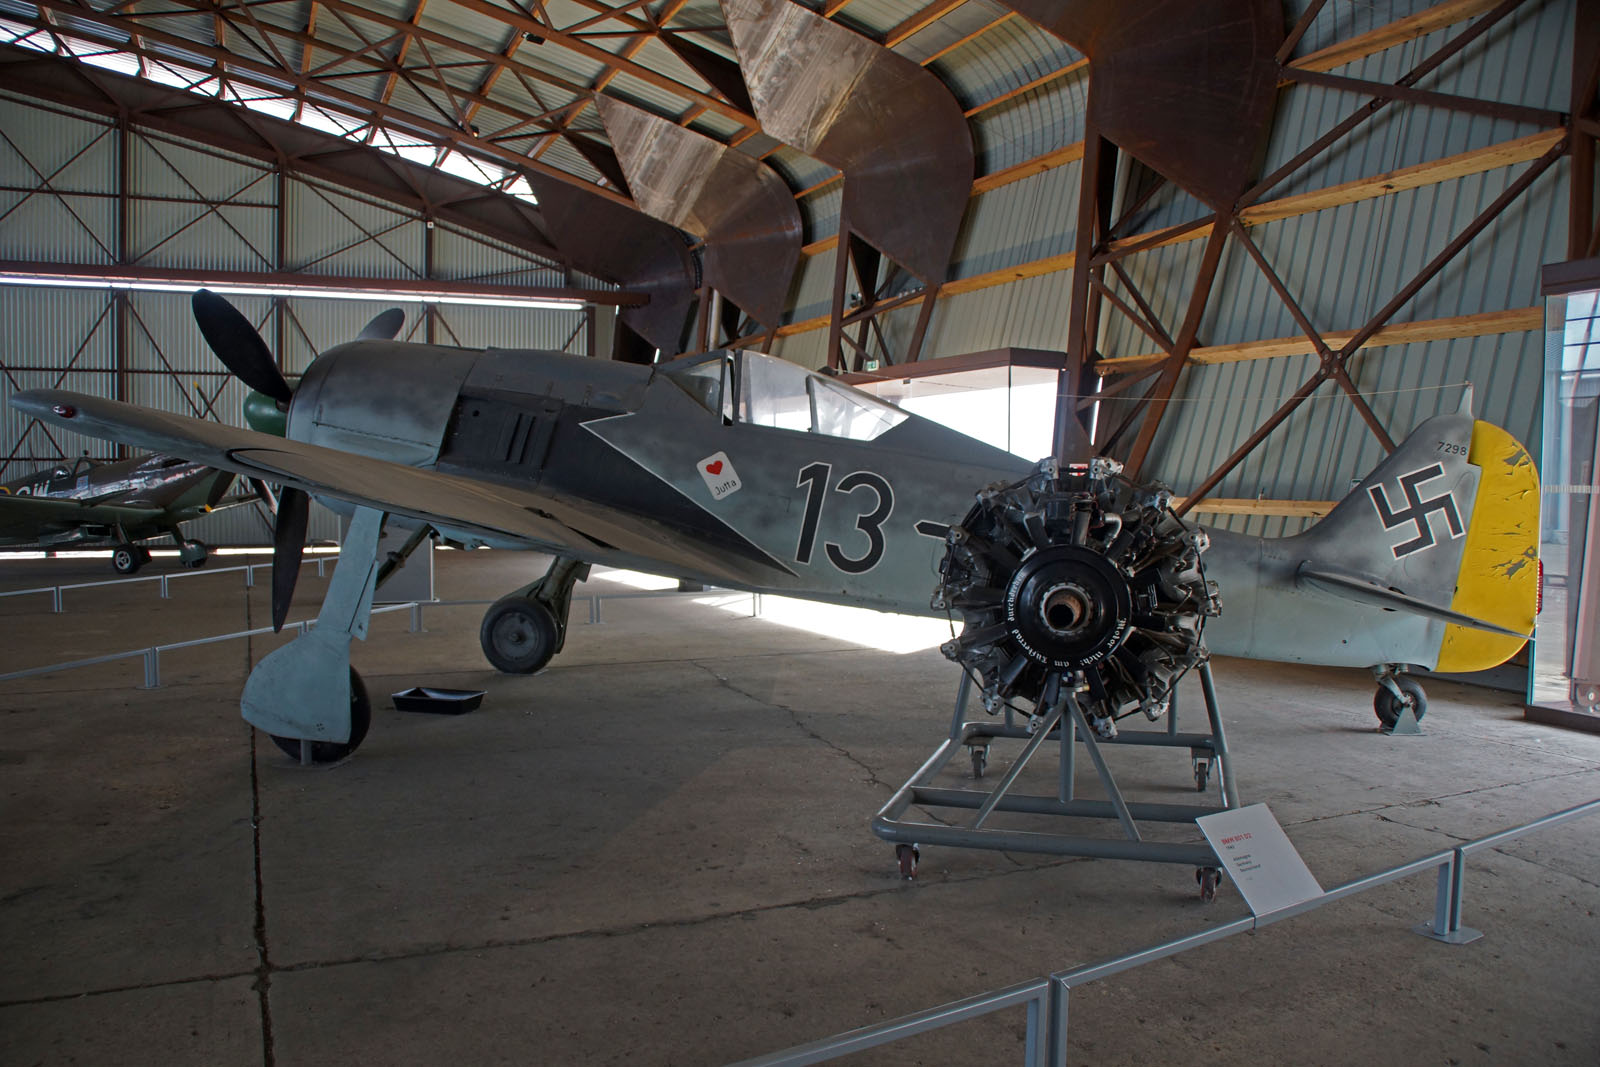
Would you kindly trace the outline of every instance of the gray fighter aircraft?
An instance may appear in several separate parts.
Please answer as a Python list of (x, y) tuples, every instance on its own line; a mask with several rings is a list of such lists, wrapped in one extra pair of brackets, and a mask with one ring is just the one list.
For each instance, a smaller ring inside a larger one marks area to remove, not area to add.
[(1097, 730), (1137, 711), (1159, 717), (1177, 679), (1211, 653), (1374, 668), (1380, 719), (1422, 709), (1423, 693), (1404, 669), (1477, 670), (1513, 655), (1531, 629), (1536, 591), (1537, 477), (1525, 451), (1505, 433), (1465, 412), (1428, 419), (1317, 526), (1295, 537), (1264, 540), (1196, 526), (1175, 515), (1167, 489), (1127, 483), (1114, 460), (1031, 464), (798, 366), (749, 351), (717, 352), (644, 367), (541, 351), (454, 348), (389, 341), (376, 319), (359, 340), (324, 351), (292, 390), (250, 324), (224, 300), (202, 291), (195, 296), (196, 320), (219, 358), (260, 395), (246, 406), (255, 429), (241, 429), (50, 389), (17, 394), (14, 407), (79, 432), (173, 453), (283, 487), (274, 565), (274, 619), (282, 625), (299, 563), (307, 492), (354, 516), (316, 628), (258, 663), (242, 695), (243, 714), (293, 755), (325, 761), (344, 757), (365, 737), (371, 707), (349, 660), (349, 639), (365, 636), (373, 589), (396, 560), (378, 561), (376, 543), (386, 514), (422, 521), (411, 547), (431, 528), (467, 545), (539, 549), (556, 557), (546, 574), (491, 606), (479, 633), (486, 657), (503, 672), (538, 671), (563, 646), (571, 589), (592, 563), (637, 568), (712, 584), (918, 614), (960, 614), (964, 629), (943, 650), (978, 679), (986, 704), (1043, 700), (1074, 683)]
[(149, 551), (137, 542), (160, 536), (170, 536), (178, 548), (183, 567), (201, 568), (208, 559), (208, 546), (183, 535), (180, 523), (253, 497), (225, 498), (235, 474), (167, 455), (156, 455), (137, 459), (98, 463), (83, 457), (72, 463), (32, 472), (0, 484), (0, 547), (12, 549), (60, 549), (111, 544), (113, 569), (122, 574), (134, 574), (150, 559)]

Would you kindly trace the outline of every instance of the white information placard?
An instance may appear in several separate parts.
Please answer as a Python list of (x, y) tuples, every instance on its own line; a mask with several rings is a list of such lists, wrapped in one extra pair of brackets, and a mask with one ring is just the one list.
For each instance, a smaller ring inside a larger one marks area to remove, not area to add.
[(1254, 915), (1260, 917), (1322, 895), (1322, 889), (1266, 805), (1260, 803), (1199, 817), (1196, 822)]

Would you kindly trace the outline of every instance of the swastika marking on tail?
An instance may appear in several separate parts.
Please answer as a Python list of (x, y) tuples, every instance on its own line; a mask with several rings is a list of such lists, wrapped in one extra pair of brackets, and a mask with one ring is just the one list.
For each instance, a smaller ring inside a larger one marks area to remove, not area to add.
[(1445, 475), (1443, 466), (1437, 462), (1429, 466), (1400, 476), (1399, 487), (1407, 505), (1403, 510), (1393, 511), (1387, 489), (1381, 484), (1370, 487), (1368, 491), (1380, 521), (1387, 530), (1410, 523), (1414, 525), (1416, 536), (1392, 547), (1393, 556), (1398, 559), (1430, 547), (1437, 542), (1428, 517), (1435, 512), (1443, 513), (1452, 540), (1463, 536), (1465, 530), (1452, 494), (1447, 492), (1423, 501), (1419, 492), (1421, 485)]

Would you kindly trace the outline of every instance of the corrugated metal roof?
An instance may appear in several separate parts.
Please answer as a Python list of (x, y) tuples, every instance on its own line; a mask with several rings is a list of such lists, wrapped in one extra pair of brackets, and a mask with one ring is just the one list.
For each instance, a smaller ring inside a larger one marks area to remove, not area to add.
[(1074, 163), (1037, 174), (975, 197), (969, 204), (957, 242), (951, 273), (953, 279), (966, 278), (1007, 267), (1072, 252), (1076, 238), (1075, 224), (1080, 164)]

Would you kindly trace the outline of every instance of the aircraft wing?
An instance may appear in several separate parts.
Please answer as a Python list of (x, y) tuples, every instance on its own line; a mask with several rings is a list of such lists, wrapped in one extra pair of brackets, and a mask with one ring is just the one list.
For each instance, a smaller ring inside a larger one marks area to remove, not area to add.
[(483, 536), (521, 541), (535, 547), (593, 562), (645, 560), (662, 564), (666, 570), (743, 585), (766, 586), (787, 575), (774, 565), (709, 550), (651, 520), (525, 487), (516, 487), (409, 466), (111, 400), (56, 390), (30, 390), (13, 395), (11, 406), (43, 420), (88, 435), (187, 458), (250, 478), (265, 480)]
[(99, 504), (77, 500), (20, 495), (0, 494), (0, 538), (9, 541), (32, 541), (51, 533), (70, 531), (84, 525), (111, 526), (119, 524), (138, 526), (161, 514), (161, 509), (147, 506)]
[(1372, 578), (1355, 573), (1323, 566), (1313, 566), (1308, 562), (1301, 564), (1296, 573), (1296, 584), (1378, 607), (1404, 611), (1458, 625), (1523, 639), (1531, 636), (1420, 599), (1381, 585)]

